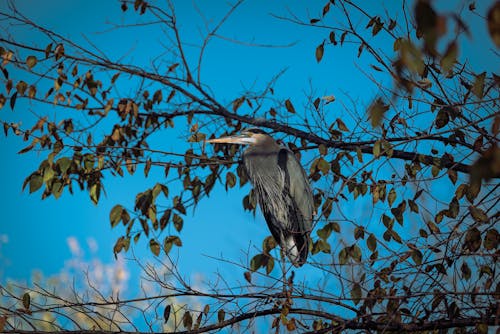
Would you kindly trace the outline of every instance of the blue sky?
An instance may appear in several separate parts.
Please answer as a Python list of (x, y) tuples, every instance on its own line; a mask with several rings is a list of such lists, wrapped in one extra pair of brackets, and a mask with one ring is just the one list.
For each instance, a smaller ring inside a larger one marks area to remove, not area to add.
[[(373, 62), (355, 58), (350, 48), (327, 48), (322, 62), (317, 64), (313, 51), (328, 35), (270, 17), (271, 13), (286, 16), (289, 10), (305, 17), (314, 17), (320, 13), (325, 1), (298, 2), (278, 1), (249, 1), (241, 6), (219, 32), (226, 37), (253, 44), (287, 45), (293, 43), (290, 47), (262, 47), (248, 46), (217, 39), (208, 47), (202, 73), (204, 80), (219, 100), (227, 103), (247, 90), (263, 87), (279, 70), (288, 69), (275, 87), (278, 97), (293, 97), (299, 110), (305, 105), (312, 86), (318, 96), (334, 94), (338, 101), (328, 111), (340, 115), (344, 112), (342, 105), (350, 106), (349, 96), (356, 100), (360, 111), (369, 104), (377, 90), (357, 68), (364, 68)], [(33, 269), (40, 269), (47, 275), (58, 273), (72, 255), (67, 245), (67, 237), (76, 237), (83, 246), (88, 238), (94, 238), (99, 246), (96, 256), (106, 262), (113, 262), (112, 246), (122, 230), (111, 230), (108, 217), (110, 209), (118, 202), (132, 208), (135, 194), (162, 181), (162, 171), (153, 172), (146, 180), (140, 172), (123, 178), (107, 176), (105, 180), (106, 192), (97, 206), (92, 204), (87, 193), (76, 192), (71, 196), (66, 192), (58, 201), (51, 197), (42, 201), (39, 192), (31, 195), (21, 189), (24, 178), (38, 167), (41, 158), (34, 153), (20, 155), (15, 153), (27, 145), (17, 137), (1, 135), (0, 146), (3, 162), (0, 166), (0, 180), (3, 190), (1, 205), (3, 217), (0, 223), (0, 235), (8, 236), (8, 242), (0, 246), (0, 279), (28, 280)], [(245, 258), (245, 252), (253, 245), (259, 247), (262, 239), (269, 234), (265, 223), (259, 212), (254, 219), (252, 214), (243, 211), (241, 201), (248, 188), (226, 192), (219, 184), (213, 193), (199, 204), (195, 211), (189, 212), (181, 235), (184, 245), (179, 251), (180, 269), (188, 274), (203, 273), (207, 275), (220, 269), (241, 279), (241, 273), (233, 273), (230, 268), (218, 268), (218, 262), (205, 256), (219, 256), (238, 261)], [(15, 1), (20, 11), (35, 21), (85, 44), (84, 34), (114, 60), (130, 52), (133, 63), (148, 66), (150, 58), (162, 42), (161, 31), (146, 27), (121, 32), (111, 29), (110, 22), (118, 23), (136, 15), (130, 12), (123, 14), (118, 3), (111, 1), (76, 1), (54, 0), (45, 2)], [(205, 31), (202, 20), (190, 1), (176, 1), (182, 37), (189, 43), (198, 44)], [(475, 64), (493, 62), (493, 58), (481, 58), (482, 53), (472, 51), (487, 38), (486, 27), (475, 17), (469, 15), (473, 30), (479, 31), (463, 50)], [(198, 1), (200, 11), (215, 23), (228, 9), (226, 1)], [(0, 110), (1, 118), (10, 121), (22, 121), (30, 126), (30, 106), (19, 104), (13, 112), (7, 107)], [(184, 145), (178, 137), (160, 137), (156, 139), (163, 150), (184, 152), (178, 149)], [(143, 242), (134, 248), (139, 259), (149, 258), (147, 243)], [(44, 45), (36, 36), (26, 31), (19, 31), (19, 37)], [(124, 93), (132, 89), (123, 80), (121, 88)], [(91, 256), (89, 248), (85, 246), (87, 256)], [(390, 11), (400, 7), (388, 6)]]

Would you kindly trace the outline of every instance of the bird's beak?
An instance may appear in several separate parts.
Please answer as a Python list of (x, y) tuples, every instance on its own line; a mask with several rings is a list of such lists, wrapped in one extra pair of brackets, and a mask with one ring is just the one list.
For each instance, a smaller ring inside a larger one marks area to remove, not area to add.
[(235, 144), (246, 145), (251, 144), (255, 144), (255, 138), (249, 136), (245, 134), (241, 134), (243, 135), (234, 136), (230, 136), (218, 138), (211, 139), (206, 141), (206, 142), (214, 144), (218, 143)]

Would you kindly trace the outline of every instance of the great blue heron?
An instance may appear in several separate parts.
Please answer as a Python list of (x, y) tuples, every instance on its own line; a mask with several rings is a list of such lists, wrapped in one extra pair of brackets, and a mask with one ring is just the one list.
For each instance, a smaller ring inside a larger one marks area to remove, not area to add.
[(237, 136), (231, 136), (208, 140), (209, 143), (225, 143), (245, 145), (250, 145), (243, 153), (243, 164), (256, 193), (259, 204), (272, 235), (279, 244), (294, 266), (299, 267), (305, 263), (308, 255), (309, 245), (309, 235), (312, 229), (312, 222), (314, 210), (314, 203), (311, 188), (304, 170), (292, 151), (285, 147), (281, 146), (270, 136), (260, 129), (247, 129)]

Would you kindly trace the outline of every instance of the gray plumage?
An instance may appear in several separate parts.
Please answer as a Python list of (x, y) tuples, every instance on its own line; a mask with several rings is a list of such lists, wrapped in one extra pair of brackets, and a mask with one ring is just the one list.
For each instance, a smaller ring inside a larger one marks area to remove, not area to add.
[(214, 143), (221, 142), (250, 145), (243, 153), (243, 164), (257, 196), (258, 202), (272, 235), (281, 247), (294, 266), (299, 267), (306, 263), (309, 247), (309, 235), (312, 229), (312, 223), (314, 208), (312, 192), (304, 170), (291, 150), (277, 144), (272, 137), (257, 129), (244, 131), (241, 136), (220, 138), (208, 141)]

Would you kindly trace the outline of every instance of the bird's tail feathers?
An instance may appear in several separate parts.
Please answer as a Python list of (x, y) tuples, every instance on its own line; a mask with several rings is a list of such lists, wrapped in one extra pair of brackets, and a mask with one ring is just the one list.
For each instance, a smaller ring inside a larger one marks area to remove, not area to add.
[(295, 267), (301, 267), (306, 262), (308, 254), (308, 241), (301, 236), (297, 238), (292, 235), (285, 238), (285, 252), (287, 256)]

